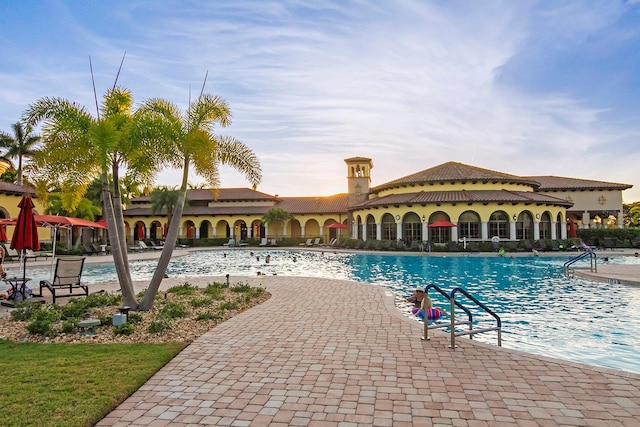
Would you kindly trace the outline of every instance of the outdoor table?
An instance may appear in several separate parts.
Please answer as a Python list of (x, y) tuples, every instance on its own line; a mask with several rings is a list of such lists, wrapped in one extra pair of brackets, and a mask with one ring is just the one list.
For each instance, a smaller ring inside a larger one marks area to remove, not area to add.
[[(32, 279), (30, 278), (24, 278), (14, 277), (5, 279), (12, 289), (9, 299), (16, 301), (21, 300), (26, 300), (25, 289), (26, 283)], [(20, 299), (17, 298), (18, 293), (23, 297)]]

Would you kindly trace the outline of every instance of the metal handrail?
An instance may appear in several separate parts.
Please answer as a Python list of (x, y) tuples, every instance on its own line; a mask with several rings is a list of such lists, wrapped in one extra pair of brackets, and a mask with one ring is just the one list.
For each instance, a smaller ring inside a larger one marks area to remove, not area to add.
[[(425, 297), (428, 297), (428, 292), (431, 288), (438, 292), (448, 300), (451, 301), (451, 295), (446, 292), (436, 285), (431, 284), (424, 287)], [(447, 327), (449, 325), (443, 324), (429, 326), (427, 319), (424, 319), (424, 331), (422, 339), (425, 340), (430, 340), (428, 333), (428, 329), (435, 329)], [(471, 311), (459, 303), (455, 302), (456, 306), (457, 306), (467, 313), (468, 321), (458, 322), (457, 325), (461, 325), (468, 324), (471, 329), (472, 325), (472, 315)], [(452, 327), (454, 326), (452, 322)]]
[(591, 258), (590, 259), (590, 272), (597, 272), (597, 254), (592, 250), (590, 249), (572, 258), (564, 263), (565, 274), (570, 270), (572, 265), (581, 260), (587, 257)]
[[(474, 334), (479, 334), (485, 332), (498, 331), (498, 346), (502, 348), (502, 321), (498, 315), (468, 292), (462, 288), (456, 288), (451, 291), (451, 348), (456, 349), (456, 337), (462, 335), (469, 335), (470, 340)], [(469, 329), (468, 331), (456, 332), (453, 327), (455, 320), (455, 310), (454, 312), (455, 305), (459, 305), (455, 299), (455, 296), (458, 291), (475, 303), (479, 307), (496, 320), (496, 325), (495, 327), (479, 329)]]

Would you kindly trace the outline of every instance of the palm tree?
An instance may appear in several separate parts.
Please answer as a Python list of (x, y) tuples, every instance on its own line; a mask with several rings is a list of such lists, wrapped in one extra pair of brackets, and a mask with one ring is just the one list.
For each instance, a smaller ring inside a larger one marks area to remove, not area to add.
[[(179, 192), (176, 187), (170, 188), (166, 186), (162, 186), (154, 189), (151, 191), (150, 196), (151, 207), (152, 213), (159, 213), (164, 209), (166, 209), (167, 215), (167, 224), (171, 223), (173, 212), (178, 202), (179, 196)], [(185, 205), (188, 205), (188, 201), (185, 199)]]
[(294, 219), (294, 215), (288, 212), (281, 208), (271, 208), (263, 215), (261, 219), (263, 223), (268, 224), (281, 225), (281, 231), (284, 235), (283, 229), (284, 229), (285, 222)]
[(0, 132), (0, 146), (7, 149), (3, 156), (8, 159), (18, 158), (17, 181), (17, 185), (22, 185), (23, 177), (23, 157), (31, 157), (34, 153), (38, 143), (42, 138), (38, 135), (32, 135), (32, 129), (30, 125), (24, 126), (21, 122), (17, 122), (12, 125), (14, 136), (4, 132)]
[(124, 304), (135, 308), (137, 304), (129, 269), (120, 185), (120, 171), (124, 170), (139, 179), (150, 179), (158, 172), (160, 164), (156, 161), (157, 155), (146, 146), (142, 147), (140, 138), (136, 137), (132, 107), (133, 101), (129, 91), (115, 87), (106, 93), (97, 117), (93, 117), (84, 107), (61, 98), (43, 98), (29, 106), (23, 117), (25, 122), (30, 126), (43, 122), (44, 148), (35, 156), (41, 180), (59, 189), (63, 195), (63, 207), (70, 211), (76, 209), (92, 180), (99, 178), (102, 186), (103, 214), (108, 226), (108, 233), (115, 265), (122, 291)]
[(260, 163), (254, 152), (241, 142), (233, 138), (214, 134), (214, 128), (216, 124), (224, 127), (230, 125), (230, 111), (227, 103), (218, 97), (204, 94), (189, 105), (188, 109), (184, 114), (173, 104), (163, 99), (150, 99), (139, 108), (140, 116), (137, 128), (149, 147), (162, 147), (164, 150), (150, 149), (161, 154), (162, 164), (182, 170), (182, 180), (172, 218), (168, 226), (166, 241), (149, 287), (139, 306), (143, 310), (150, 309), (153, 305), (153, 300), (162, 280), (176, 243), (188, 187), (188, 178), (191, 167), (215, 190), (220, 187), (219, 172), (220, 165), (228, 165), (242, 173), (254, 187), (258, 185), (262, 178)]

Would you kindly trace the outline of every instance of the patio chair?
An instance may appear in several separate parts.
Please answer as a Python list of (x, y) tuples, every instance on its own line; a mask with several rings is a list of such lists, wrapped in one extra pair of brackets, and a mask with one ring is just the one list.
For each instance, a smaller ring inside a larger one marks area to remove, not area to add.
[(310, 238), (306, 240), (306, 243), (300, 243), (299, 246), (311, 246), (313, 245), (312, 240), (313, 242), (312, 238)]
[(457, 242), (453, 241), (449, 241), (448, 244), (448, 248), (449, 252), (456, 252), (459, 250), (459, 246)]
[(260, 243), (259, 246), (267, 246), (267, 238), (262, 238)]
[(90, 255), (98, 254), (101, 251), (98, 251), (93, 247), (90, 245), (86, 243), (83, 243), (82, 246), (85, 253), (85, 254)]
[(81, 283), (81, 277), (86, 257), (80, 258), (57, 258), (53, 281), (41, 280), (39, 285), (41, 297), (43, 289), (47, 288), (52, 294), (53, 303), (55, 304), (56, 298), (80, 296), (89, 296), (89, 287)]
[(317, 238), (313, 241), (313, 246), (319, 246), (322, 239), (322, 238), (319, 237)]
[(18, 251), (7, 246), (6, 248), (5, 246), (5, 260), (8, 261), (19, 260), (20, 258), (20, 254)]
[(229, 247), (233, 247), (236, 246), (235, 239), (231, 238), (227, 243), (223, 243), (223, 246)]
[(149, 249), (158, 250), (162, 250), (163, 248), (163, 246), (158, 244), (152, 240), (148, 239), (144, 239), (143, 241), (145, 244)]
[(474, 241), (470, 242), (468, 244), (469, 253), (470, 252), (476, 253), (479, 252), (479, 243)]

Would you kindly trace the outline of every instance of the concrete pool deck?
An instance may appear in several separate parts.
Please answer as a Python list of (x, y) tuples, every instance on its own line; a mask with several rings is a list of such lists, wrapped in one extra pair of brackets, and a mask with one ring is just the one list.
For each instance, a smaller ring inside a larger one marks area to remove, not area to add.
[(460, 338), (456, 350), (449, 350), (449, 335), (436, 332), (430, 342), (421, 340), (422, 324), (402, 314), (395, 306), (393, 293), (380, 287), (357, 282), (312, 278), (263, 276), (259, 277), (231, 277), (231, 281), (263, 286), (273, 295), (271, 299), (227, 321), (198, 338), (97, 425), (102, 426), (179, 426), (202, 425), (257, 426), (367, 426), (454, 425), (461, 426), (522, 425), (636, 426), (640, 417), (640, 375), (533, 355)]

